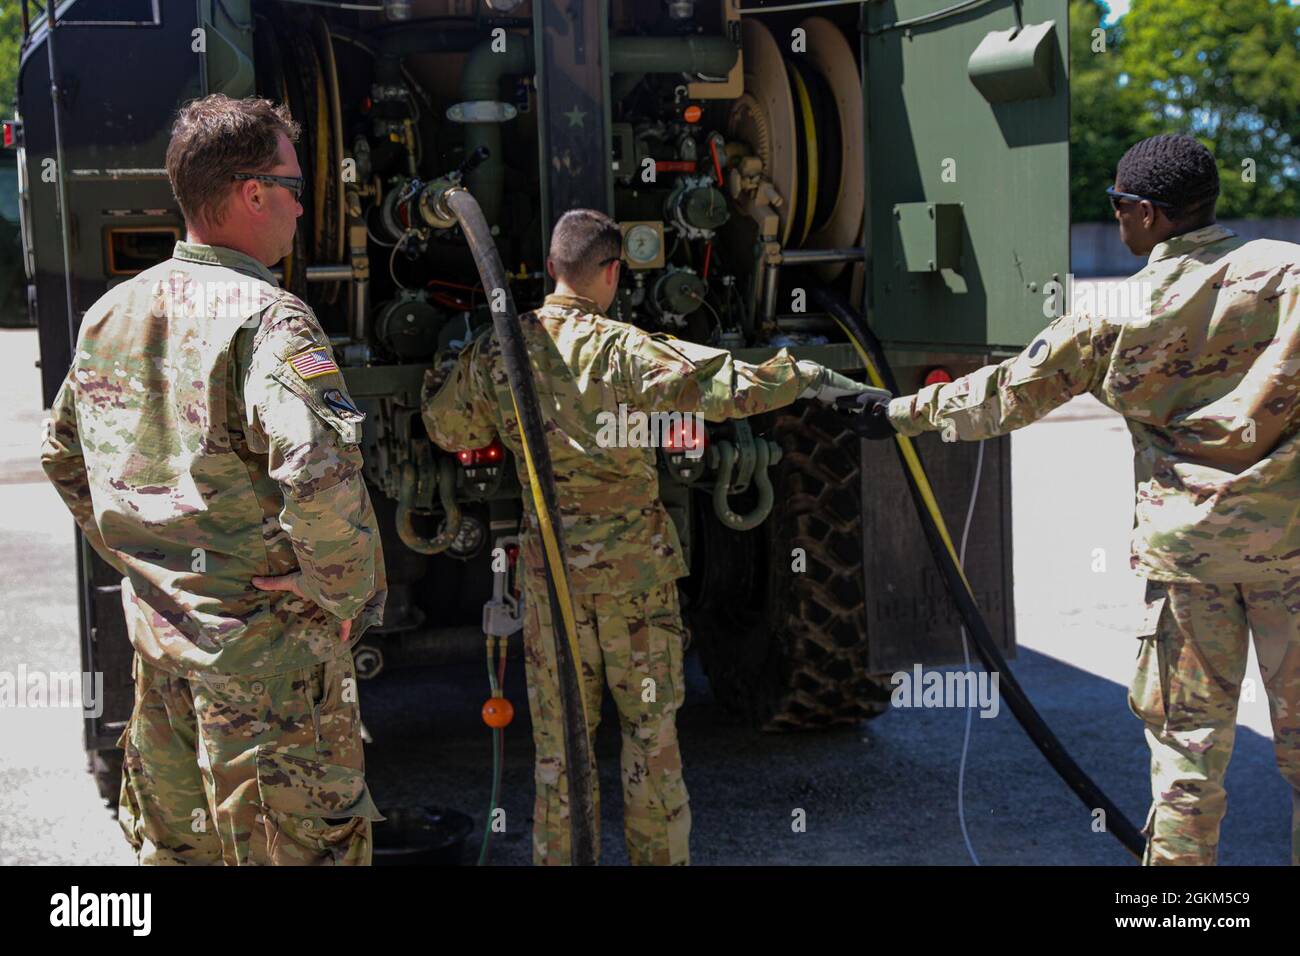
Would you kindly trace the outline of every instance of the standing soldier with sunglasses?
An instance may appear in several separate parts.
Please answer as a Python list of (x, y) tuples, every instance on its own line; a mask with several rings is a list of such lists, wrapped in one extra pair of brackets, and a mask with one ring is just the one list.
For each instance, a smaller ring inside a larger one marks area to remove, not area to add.
[(1137, 667), (1129, 701), (1150, 743), (1153, 803), (1145, 826), (1147, 864), (1213, 864), (1226, 803), (1223, 781), (1233, 746), (1237, 707), (1252, 634), (1270, 705), (1278, 766), (1292, 789), (1292, 862), (1300, 865), (1300, 388), (1300, 246), (1270, 239), (1245, 241), (1214, 221), (1219, 181), (1214, 157), (1191, 136), (1161, 135), (1136, 143), (1122, 158), (1109, 194), (1124, 244), (1148, 264), (1129, 281), (1142, 297), (1130, 314), (1068, 314), (1056, 320), (1019, 355), (946, 384), (876, 404), (862, 420), (868, 438), (937, 430), (961, 440), (982, 440), (1029, 424), (1076, 395), (1090, 393), (1126, 418), (1134, 441), (1137, 504), (1131, 564), (1147, 581)]
[[(618, 290), (623, 236), (617, 223), (597, 210), (575, 209), (558, 218), (551, 237), (547, 268), (557, 285), (538, 310), (519, 317), (538, 387), (556, 482), (575, 617), (588, 729), (593, 745), (606, 683), (615, 701), (621, 726), (625, 844), (633, 865), (688, 864), (690, 816), (674, 717), (684, 698), (683, 647), (685, 636), (675, 580), (688, 572), (673, 522), (660, 500), (654, 447), (602, 439), (602, 418), (670, 413), (697, 414), (710, 421), (747, 417), (809, 398), (827, 402), (866, 390), (861, 385), (813, 362), (795, 360), (784, 351), (758, 365), (733, 360), (731, 352), (644, 331), (607, 316)], [(529, 702), (536, 751), (533, 862), (560, 865), (570, 861), (569, 816), (558, 671), (549, 637), (551, 621), (536, 518), (527, 494), (523, 541), (525, 612), (523, 637)], [(448, 452), (482, 448), (498, 437), (515, 453), (521, 483), (527, 483), (519, 429), (498, 344), (485, 334), (463, 350), (441, 389), (435, 369), (426, 376), (421, 414), (432, 439)], [(684, 445), (704, 440), (689, 430)]]
[(82, 319), (71, 370), (53, 403), (42, 455), (43, 466), (93, 548), (123, 575), (122, 599), (134, 655), (135, 704), (120, 744), (125, 749), (119, 820), (142, 864), (369, 863), (371, 821), (380, 818), (365, 785), (352, 643), (381, 618), (386, 588), (378, 528), (361, 472), (360, 411), (352, 404), (326, 335), (308, 306), (279, 287), (268, 269), (291, 251), (303, 181), (293, 144), (299, 130), (282, 106), (215, 95), (187, 104), (176, 119), (166, 157), (167, 172), (189, 233), (170, 259), (109, 290)]

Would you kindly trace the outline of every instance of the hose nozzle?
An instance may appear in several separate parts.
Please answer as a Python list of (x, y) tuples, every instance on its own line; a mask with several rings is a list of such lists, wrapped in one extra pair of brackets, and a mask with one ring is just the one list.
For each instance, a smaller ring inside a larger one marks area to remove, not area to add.
[(887, 389), (868, 387), (863, 391), (851, 395), (841, 396), (835, 400), (835, 407), (840, 411), (855, 414), (860, 414), (874, 405), (883, 403), (887, 405), (893, 396)]

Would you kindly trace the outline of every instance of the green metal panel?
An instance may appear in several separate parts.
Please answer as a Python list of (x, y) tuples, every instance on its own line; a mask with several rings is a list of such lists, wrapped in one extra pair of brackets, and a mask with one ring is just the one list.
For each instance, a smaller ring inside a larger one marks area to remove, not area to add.
[(957, 203), (899, 203), (894, 206), (895, 232), (894, 260), (898, 268), (907, 272), (935, 272), (947, 269), (961, 271), (962, 204)]
[(201, 61), (205, 91), (209, 93), (223, 93), (233, 98), (242, 98), (256, 94), (253, 62), (253, 17), (250, 0), (199, 0), (198, 7), (200, 22), (205, 34), (205, 53)]
[(1021, 346), (1046, 324), (1043, 286), (1054, 279), (1064, 281), (1069, 261), (1069, 136), (1067, 0), (1022, 0), (1024, 30), (1012, 36), (1016, 21), (1013, 0), (994, 0), (925, 22), (894, 26), (951, 7), (953, 0), (887, 0), (866, 4), (863, 43), (867, 147), (868, 216), (871, 277), (868, 293), (873, 327), (892, 346)]

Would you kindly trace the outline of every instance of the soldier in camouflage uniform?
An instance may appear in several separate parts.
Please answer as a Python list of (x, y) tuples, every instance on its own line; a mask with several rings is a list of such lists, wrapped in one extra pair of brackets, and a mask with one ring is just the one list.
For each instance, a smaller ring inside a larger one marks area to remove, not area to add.
[[(729, 352), (642, 331), (605, 315), (617, 292), (622, 234), (614, 221), (594, 210), (573, 210), (556, 222), (547, 269), (558, 284), (539, 310), (520, 317), (545, 421), (567, 551), (566, 564), (573, 598), (589, 733), (593, 741), (606, 683), (621, 715), (625, 842), (633, 864), (688, 864), (690, 817), (674, 718), (684, 696), (682, 654), (685, 635), (675, 581), (688, 573), (675, 527), (660, 500), (653, 447), (611, 447), (599, 437), (601, 413), (697, 412), (714, 422), (781, 408), (804, 396), (827, 401), (862, 390), (862, 386), (812, 362), (797, 362), (784, 351), (758, 366), (733, 360)], [(526, 494), (523, 538), (526, 671), (535, 745), (534, 862), (549, 864), (570, 862), (569, 813), (557, 669), (549, 636), (551, 622), (536, 515)], [(464, 350), (440, 391), (432, 370), (424, 385), (423, 418), (432, 439), (449, 452), (484, 447), (498, 435), (512, 451), (526, 487), (519, 423), (515, 417), (499, 345), (487, 334)]]
[(1034, 422), (1073, 396), (1088, 392), (1126, 418), (1135, 446), (1136, 513), (1131, 564), (1147, 579), (1146, 611), (1129, 706), (1144, 721), (1151, 752), (1153, 804), (1146, 823), (1146, 864), (1213, 864), (1226, 802), (1223, 781), (1233, 746), (1238, 699), (1246, 665), (1248, 632), (1253, 636), (1271, 710), (1278, 766), (1293, 790), (1292, 861), (1300, 864), (1300, 420), (1296, 375), (1300, 368), (1300, 246), (1272, 240), (1245, 241), (1213, 220), (1219, 178), (1212, 155), (1191, 137), (1164, 135), (1136, 143), (1120, 161), (1111, 195), (1125, 245), (1149, 261), (1129, 282), (1145, 295), (1135, 314), (1068, 314), (1054, 321), (1016, 358), (875, 406), (864, 418), (870, 438), (940, 429), (949, 439), (982, 440)]
[(351, 644), (382, 616), (386, 587), (377, 525), (361, 473), (360, 422), (323, 331), (307, 305), (278, 287), (268, 268), (291, 249), (302, 176), (291, 144), (298, 131), (286, 113), (266, 102), (211, 96), (182, 108), (168, 150), (167, 169), (190, 232), (171, 258), (116, 287), (90, 307), (82, 322), (71, 369), (53, 403), (41, 463), (94, 549), (124, 576), (121, 595), (134, 654), (135, 706), (120, 743), (125, 749), (119, 820), (142, 864), (369, 863), (371, 820), (381, 819), (366, 789)]

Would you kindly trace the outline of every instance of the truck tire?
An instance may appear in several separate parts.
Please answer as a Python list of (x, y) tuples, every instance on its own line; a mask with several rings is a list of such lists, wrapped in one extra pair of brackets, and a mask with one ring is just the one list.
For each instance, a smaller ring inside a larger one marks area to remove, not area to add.
[[(753, 424), (783, 448), (783, 457), (771, 473), (776, 498), (770, 517), (751, 532), (735, 532), (718, 522), (706, 497), (696, 496), (692, 557), (693, 575), (687, 586), (693, 635), (716, 699), (764, 731), (806, 730), (856, 722), (880, 715), (888, 706), (891, 687), (887, 676), (868, 673), (867, 660), (862, 507), (859, 440), (845, 428), (838, 412), (805, 401)], [(803, 551), (804, 570), (796, 572), (797, 548)]]

